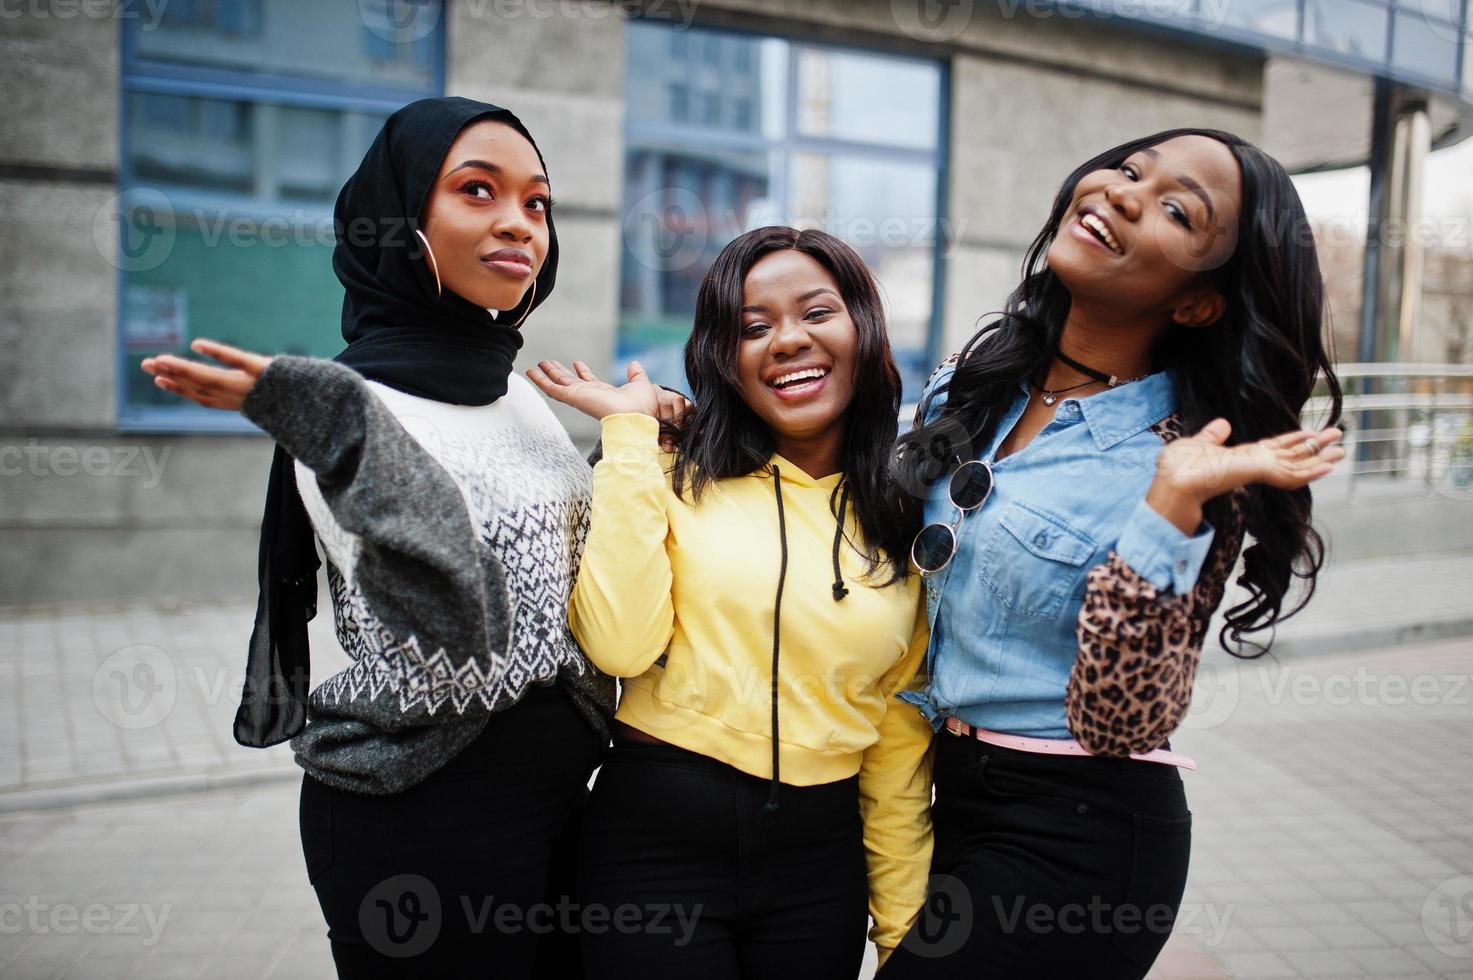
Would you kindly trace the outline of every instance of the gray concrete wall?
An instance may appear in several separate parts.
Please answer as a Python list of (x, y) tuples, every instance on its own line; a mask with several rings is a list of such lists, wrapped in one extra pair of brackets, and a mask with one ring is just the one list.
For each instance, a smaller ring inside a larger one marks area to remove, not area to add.
[[(524, 371), (541, 358), (584, 359), (600, 376), (608, 377), (616, 340), (623, 175), (623, 109), (624, 47), (623, 19), (615, 10), (583, 4), (567, 4), (560, 16), (535, 15), (544, 7), (489, 4), (451, 3), (447, 28), (447, 92), (510, 107), (528, 126), (546, 159), (555, 199), (561, 256), (555, 293), (526, 323), (518, 370)], [(554, 410), (578, 441), (591, 443), (597, 432), (597, 423), (558, 404)]]
[[(0, 376), (0, 603), (163, 595), (211, 596), (253, 593), (260, 513), (272, 444), (262, 436), (134, 435), (116, 433), (116, 246), (108, 225), (118, 167), (119, 38), (116, 18), (9, 18), (0, 45), (0, 78), (11, 95), (0, 119), (0, 344), (7, 369)], [(564, 257), (557, 292), (528, 322), (520, 370), (542, 357), (581, 358), (606, 372), (613, 354), (619, 261), (618, 212), (622, 187), (622, 21), (615, 15), (599, 18), (492, 17), (497, 4), (451, 4), (447, 29), (447, 92), (508, 105), (529, 123), (547, 159), (559, 205), (559, 231)], [(592, 441), (595, 425), (557, 407), (579, 441)]]
[[(0, 603), (168, 594), (189, 597), (253, 592), (257, 525), (271, 444), (260, 436), (122, 435), (116, 432), (116, 275), (107, 234), (95, 245), (94, 228), (116, 190), (119, 49), (116, 19), (9, 19), (0, 46), (0, 79), (9, 95), (0, 119), (0, 340), (7, 370), (0, 375)], [(900, 20), (907, 5), (876, 0), (705, 0), (693, 8), (699, 24), (736, 26), (945, 58), (952, 70), (949, 218), (963, 228), (946, 261), (944, 349), (955, 349), (1016, 281), (1018, 263), (1064, 173), (1092, 152), (1142, 132), (1187, 123), (1216, 125), (1258, 135), (1263, 72), (1260, 60), (1055, 18), (1003, 17), (995, 6), (975, 4), (965, 22), (930, 31)], [(545, 153), (559, 206), (564, 259), (556, 295), (527, 322), (521, 369), (541, 357), (582, 358), (606, 372), (614, 351), (622, 228), (624, 32), (621, 20), (572, 4), (572, 14), (497, 16), (512, 6), (451, 2), (447, 27), (447, 91), (508, 105), (525, 118)], [(557, 409), (580, 442), (594, 432), (585, 419)], [(692, 10), (672, 3), (660, 8), (673, 17)]]
[(94, 220), (114, 194), (118, 152), (118, 23), (110, 18), (6, 17), (0, 39), (0, 89), (7, 93), (0, 116), (0, 343), (7, 369), (0, 373), (0, 425), (71, 429), (110, 429), (115, 423), (115, 317), (113, 256), (94, 245)]
[(920, 4), (868, 0), (702, 0), (695, 22), (797, 33), (838, 43), (881, 44), (892, 50), (948, 60), (951, 70), (948, 220), (957, 233), (945, 252), (942, 355), (958, 350), (977, 328), (978, 318), (999, 308), (1019, 280), (1024, 251), (1041, 227), (1062, 179), (1079, 163), (1127, 139), (1178, 126), (1226, 128), (1252, 140), (1261, 138), (1264, 59), (1119, 27), (1114, 22), (1079, 19), (1023, 2), (947, 4), (936, 25), (923, 24), (915, 14)]

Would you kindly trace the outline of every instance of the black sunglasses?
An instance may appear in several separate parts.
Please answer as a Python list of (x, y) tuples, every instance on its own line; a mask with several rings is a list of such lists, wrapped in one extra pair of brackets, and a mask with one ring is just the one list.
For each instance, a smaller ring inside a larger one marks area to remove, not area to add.
[(932, 575), (944, 570), (954, 558), (957, 548), (957, 529), (966, 514), (981, 507), (989, 497), (994, 485), (993, 473), (989, 464), (982, 460), (972, 460), (961, 465), (951, 476), (948, 488), (950, 501), (959, 513), (950, 523), (934, 523), (926, 526), (917, 535), (911, 549), (911, 561), (923, 577)]

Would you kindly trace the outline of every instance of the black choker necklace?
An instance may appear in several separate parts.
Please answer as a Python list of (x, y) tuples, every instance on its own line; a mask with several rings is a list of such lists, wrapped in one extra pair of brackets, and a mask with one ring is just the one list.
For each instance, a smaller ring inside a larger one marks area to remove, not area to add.
[(1059, 395), (1096, 383), (1102, 383), (1111, 388), (1142, 379), (1145, 375), (1135, 378), (1123, 379), (1092, 368), (1077, 361), (1060, 351), (1055, 351), (1055, 357), (1068, 366), (1087, 376), (1092, 380), (1059, 389), (1047, 389), (1038, 384), (1034, 385), (1043, 395), (1042, 400), (1047, 407), (1055, 404)]

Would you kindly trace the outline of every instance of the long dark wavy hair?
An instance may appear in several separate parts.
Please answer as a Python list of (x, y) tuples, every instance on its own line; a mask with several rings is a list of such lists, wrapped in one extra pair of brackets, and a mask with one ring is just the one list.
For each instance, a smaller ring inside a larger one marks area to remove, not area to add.
[(908, 573), (908, 548), (919, 527), (917, 515), (902, 509), (900, 496), (889, 483), (889, 463), (898, 429), (901, 380), (889, 343), (883, 307), (875, 281), (861, 258), (846, 243), (820, 230), (772, 226), (745, 232), (722, 249), (699, 289), (693, 329), (684, 349), (684, 368), (695, 407), (675, 435), (677, 451), (672, 480), (676, 494), (697, 498), (715, 480), (749, 474), (766, 467), (777, 446), (773, 432), (744, 401), (738, 384), (737, 369), (745, 279), (753, 266), (766, 255), (789, 248), (811, 257), (832, 275), (858, 333), (853, 398), (848, 408), (841, 466), (864, 542), (855, 544), (869, 561), (868, 576), (890, 584), (904, 579)]
[[(1072, 300), (1064, 284), (1047, 265), (1046, 256), (1082, 178), (1094, 171), (1119, 168), (1132, 154), (1184, 135), (1204, 136), (1224, 144), (1236, 158), (1242, 173), (1242, 208), (1237, 245), (1229, 260), (1211, 273), (1228, 306), (1222, 320), (1208, 328), (1168, 328), (1153, 353), (1156, 368), (1174, 368), (1177, 411), (1189, 434), (1218, 416), (1232, 423), (1231, 443), (1250, 442), (1300, 428), (1301, 412), (1321, 376), (1334, 403), (1326, 424), (1339, 424), (1342, 394), (1325, 341), (1325, 295), (1311, 227), (1290, 176), (1276, 160), (1238, 136), (1210, 129), (1176, 129), (1128, 142), (1081, 164), (1063, 183), (1047, 222), (1026, 253), (1022, 282), (1009, 298), (1004, 311), (969, 340), (947, 385), (948, 399), (939, 417), (900, 438), (893, 464), (897, 484), (920, 488), (944, 471), (956, 452), (958, 436), (988, 445), (1019, 384), (1045, 371), (1059, 345)], [(1245, 550), (1239, 583), (1249, 596), (1228, 610), (1219, 641), (1232, 655), (1261, 656), (1272, 642), (1245, 644), (1243, 635), (1269, 629), (1308, 603), (1324, 559), (1324, 542), (1311, 524), (1311, 492), (1307, 487), (1289, 492), (1257, 484), (1248, 487), (1243, 511), (1253, 543)], [(1285, 597), (1295, 576), (1307, 581), (1301, 601), (1285, 612)], [(1206, 507), (1208, 520), (1221, 513), (1227, 501), (1220, 497)], [(930, 393), (918, 412), (922, 419), (937, 391)]]

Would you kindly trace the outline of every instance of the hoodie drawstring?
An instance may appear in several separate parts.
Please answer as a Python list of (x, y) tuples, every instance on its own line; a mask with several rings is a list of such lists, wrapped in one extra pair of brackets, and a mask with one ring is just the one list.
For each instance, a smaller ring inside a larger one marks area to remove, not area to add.
[(778, 801), (780, 780), (779, 723), (778, 694), (779, 680), (781, 606), (788, 562), (788, 550), (785, 526), (785, 517), (782, 497), (780, 471), (777, 465), (773, 463), (772, 468), (780, 535), (781, 557), (779, 577), (775, 599), (773, 642), (771, 672), (771, 716), (772, 772), (769, 798), (763, 809), (763, 815), (770, 815), (778, 809)]
[[(840, 562), (840, 550), (843, 539), (843, 534), (847, 502), (849, 498), (849, 487), (847, 482), (843, 480), (837, 515), (837, 520), (832, 552), (832, 557), (835, 580), (832, 587), (834, 601), (840, 601), (847, 595), (849, 590), (844, 586)], [(837, 487), (835, 493), (839, 492)]]
[[(788, 547), (779, 467), (773, 463), (771, 467), (773, 477), (780, 537), (781, 557), (778, 583), (774, 603), (774, 623), (770, 691), (771, 717), (772, 769), (769, 798), (762, 811), (765, 817), (778, 811), (780, 784), (779, 715), (778, 701), (779, 684), (781, 607), (785, 584), (788, 561)], [(849, 491), (847, 482), (843, 482), (832, 553), (835, 581), (832, 586), (833, 601), (841, 601), (850, 591), (844, 586), (839, 560)]]

